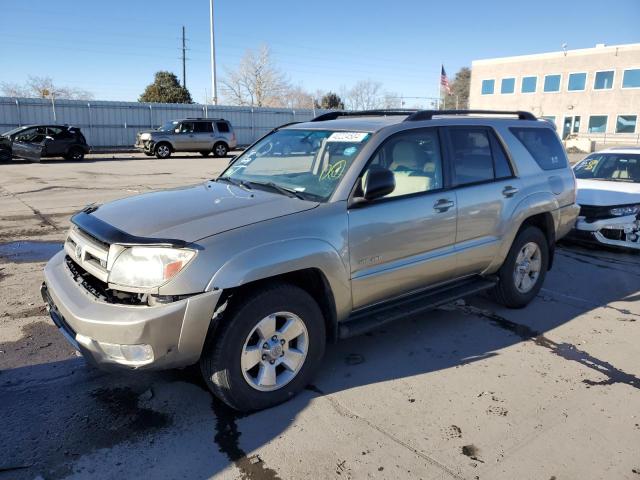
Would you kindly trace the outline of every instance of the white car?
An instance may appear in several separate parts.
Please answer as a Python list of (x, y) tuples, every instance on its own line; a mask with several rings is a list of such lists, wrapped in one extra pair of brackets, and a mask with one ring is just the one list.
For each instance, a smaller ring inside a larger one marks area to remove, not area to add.
[(640, 250), (640, 148), (610, 148), (588, 156), (573, 167), (577, 182), (577, 202), (580, 206), (580, 212), (575, 228), (574, 237), (599, 243), (610, 246)]

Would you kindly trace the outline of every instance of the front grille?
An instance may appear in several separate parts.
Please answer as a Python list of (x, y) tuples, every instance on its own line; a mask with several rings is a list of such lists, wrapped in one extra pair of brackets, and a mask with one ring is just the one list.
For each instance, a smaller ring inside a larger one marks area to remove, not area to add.
[(74, 261), (67, 255), (65, 258), (65, 262), (68, 269), (75, 282), (79, 284), (84, 290), (97, 299), (104, 302), (111, 303), (131, 305), (141, 305), (145, 303), (142, 300), (143, 296), (138, 294), (133, 294), (125, 292), (117, 291), (108, 288), (108, 284), (98, 279), (85, 270)]
[(590, 223), (596, 220), (607, 218), (611, 218), (612, 216), (610, 212), (612, 206), (599, 206), (585, 205), (581, 205), (579, 215), (584, 216), (586, 221)]
[(74, 226), (70, 231), (65, 243), (64, 247), (67, 254), (70, 258), (85, 270), (103, 282), (107, 282), (108, 276), (107, 264), (109, 249), (109, 245), (98, 240), (85, 232)]

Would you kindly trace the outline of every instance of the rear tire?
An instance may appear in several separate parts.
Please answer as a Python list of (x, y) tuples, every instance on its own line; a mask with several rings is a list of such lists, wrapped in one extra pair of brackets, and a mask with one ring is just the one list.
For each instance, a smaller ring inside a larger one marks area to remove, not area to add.
[(223, 142), (219, 142), (214, 145), (213, 149), (213, 153), (215, 157), (226, 157), (228, 152), (228, 146)]
[(155, 148), (154, 152), (156, 157), (159, 159), (165, 159), (170, 157), (171, 155), (171, 146), (167, 143), (159, 143)]
[(528, 226), (518, 233), (504, 262), (498, 273), (499, 281), (494, 290), (494, 295), (497, 301), (510, 308), (523, 308), (534, 299), (541, 289), (548, 268), (549, 256), (549, 246), (545, 235), (538, 227)]
[(308, 385), (320, 366), (325, 349), (326, 337), (324, 318), (315, 300), (304, 289), (288, 284), (274, 284), (252, 292), (227, 309), (219, 326), (207, 340), (200, 361), (201, 371), (205, 382), (214, 395), (234, 409), (242, 411), (260, 410), (279, 404), (291, 398)]
[(65, 159), (70, 160), (77, 161), (81, 161), (83, 160), (85, 155), (84, 150), (78, 147), (71, 147), (65, 157)]

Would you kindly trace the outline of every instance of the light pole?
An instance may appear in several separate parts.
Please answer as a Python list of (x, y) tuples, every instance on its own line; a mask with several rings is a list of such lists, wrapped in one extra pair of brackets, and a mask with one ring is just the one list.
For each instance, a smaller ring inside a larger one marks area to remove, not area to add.
[(214, 13), (213, 0), (210, 0), (210, 48), (211, 68), (212, 100), (214, 105), (217, 105), (217, 91), (216, 74), (215, 51), (214, 28)]

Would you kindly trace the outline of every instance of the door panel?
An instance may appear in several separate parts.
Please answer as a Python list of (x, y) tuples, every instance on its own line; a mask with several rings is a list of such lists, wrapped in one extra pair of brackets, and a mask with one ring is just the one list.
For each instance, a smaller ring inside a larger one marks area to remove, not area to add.
[(42, 145), (39, 143), (30, 143), (26, 142), (14, 141), (12, 148), (12, 153), (15, 157), (27, 159), (33, 161), (40, 161), (42, 154)]
[(497, 255), (501, 241), (513, 211), (524, 196), (521, 180), (513, 175), (513, 170), (504, 149), (492, 129), (485, 127), (460, 126), (445, 128), (458, 206), (458, 211), (455, 247), (457, 259), (457, 276), (465, 276), (481, 273), (487, 269)]
[[(479, 273), (485, 270), (497, 255), (501, 240), (512, 213), (523, 196), (520, 179), (510, 178), (480, 185), (462, 187), (457, 189), (458, 207), (458, 224), (456, 238), (456, 251), (458, 255), (458, 275), (462, 276)], [(511, 196), (507, 197), (514, 189), (518, 191)]]
[[(435, 192), (376, 204), (349, 210), (349, 239), (353, 303), (356, 308), (449, 279), (455, 270), (454, 244), (456, 224), (456, 198), (453, 192)], [(445, 211), (437, 211), (433, 206), (443, 198), (452, 202), (454, 206)]]

